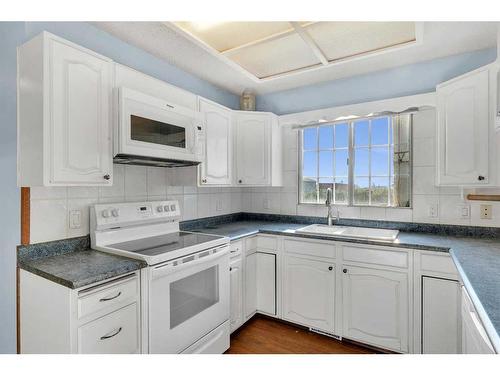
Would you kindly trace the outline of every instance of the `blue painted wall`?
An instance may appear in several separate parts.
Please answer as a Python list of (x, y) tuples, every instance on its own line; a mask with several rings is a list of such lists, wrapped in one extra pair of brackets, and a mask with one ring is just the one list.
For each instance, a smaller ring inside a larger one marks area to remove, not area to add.
[(16, 353), (16, 255), (15, 250), (20, 240), (20, 192), (16, 185), (16, 47), (25, 42), (44, 30), (48, 31), (107, 56), (118, 62), (232, 108), (238, 108), (238, 97), (161, 60), (142, 50), (132, 46), (89, 24), (78, 22), (0, 22), (0, 177), (0, 268), (0, 353)]
[(257, 97), (257, 110), (262, 111), (269, 111), (280, 115), (317, 109), (391, 98), (424, 93), (434, 91), (437, 84), (492, 62), (496, 59), (496, 49), (487, 49), (433, 60), (357, 76), (263, 95)]

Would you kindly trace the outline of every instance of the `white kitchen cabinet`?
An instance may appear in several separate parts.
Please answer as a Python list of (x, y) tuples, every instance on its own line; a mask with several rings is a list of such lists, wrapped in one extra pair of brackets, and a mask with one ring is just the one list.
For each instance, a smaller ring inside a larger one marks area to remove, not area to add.
[(495, 176), (492, 175), (493, 167), (489, 161), (496, 156), (494, 134), (491, 130), (494, 125), (494, 111), (496, 107), (493, 102), (493, 81), (489, 74), (496, 76), (492, 71), (491, 66), (487, 66), (438, 85), (436, 89), (437, 95), (437, 184), (463, 186), (486, 185), (495, 183)]
[(20, 274), (20, 338), (22, 354), (119, 354), (142, 353), (140, 286), (139, 272), (133, 273), (77, 289), (71, 289), (21, 269)]
[(278, 123), (277, 116), (271, 113), (257, 112), (234, 111), (236, 130), (235, 152), (236, 154), (236, 186), (282, 186), (282, 167), (281, 134)]
[(276, 315), (276, 255), (265, 253), (255, 252), (246, 256), (245, 271), (245, 312), (244, 317), (246, 322), (254, 313), (259, 312), (270, 315)]
[(342, 270), (343, 274), (342, 284), (343, 296), (343, 304), (342, 308), (343, 314), (343, 337), (355, 340), (376, 346), (400, 352), (408, 352), (409, 318), (409, 305), (408, 278), (407, 273), (348, 265), (344, 265)]
[(458, 281), (426, 276), (422, 277), (422, 353), (427, 354), (457, 354), (461, 352), (461, 347), (460, 332), (461, 328), (460, 305), (460, 287)]
[(230, 109), (200, 97), (199, 100), (199, 111), (203, 114), (202, 140), (204, 160), (199, 167), (199, 183), (201, 186), (206, 185), (232, 185), (233, 153), (232, 154), (233, 145), (232, 114)]
[(334, 262), (321, 261), (313, 260), (286, 254), (284, 258), (283, 285), (283, 318), (292, 322), (331, 333), (335, 332), (335, 266)]
[(461, 309), (462, 315), (462, 353), (467, 354), (494, 354), (495, 352), (491, 342), (473, 304), (467, 292), (463, 286), (462, 288), (462, 305)]
[(240, 326), (243, 322), (243, 279), (242, 262), (241, 255), (230, 261), (230, 331), (232, 332)]
[(112, 184), (111, 115), (111, 102), (113, 79), (111, 60), (84, 48), (48, 33), (44, 32), (18, 48), (18, 186), (107, 186)]

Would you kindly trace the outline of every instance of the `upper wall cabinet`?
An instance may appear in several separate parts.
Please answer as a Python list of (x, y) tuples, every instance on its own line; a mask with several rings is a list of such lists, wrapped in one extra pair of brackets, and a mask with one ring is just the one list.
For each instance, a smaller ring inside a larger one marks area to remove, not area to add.
[(232, 152), (233, 141), (232, 122), (232, 110), (202, 98), (199, 98), (199, 110), (203, 115), (202, 140), (204, 160), (199, 167), (199, 185), (232, 185), (232, 180), (233, 157)]
[(489, 65), (444, 83), (437, 86), (437, 185), (471, 186), (492, 185), (497, 184), (496, 177), (496, 137), (494, 127), (496, 104), (496, 84), (497, 70), (495, 65)]
[(236, 121), (236, 186), (282, 186), (282, 169), (281, 136), (278, 123), (277, 116), (271, 113), (235, 111), (234, 113)]
[(111, 119), (110, 101), (112, 92), (112, 60), (45, 32), (18, 48), (18, 186), (70, 186), (75, 185), (106, 186), (112, 184)]

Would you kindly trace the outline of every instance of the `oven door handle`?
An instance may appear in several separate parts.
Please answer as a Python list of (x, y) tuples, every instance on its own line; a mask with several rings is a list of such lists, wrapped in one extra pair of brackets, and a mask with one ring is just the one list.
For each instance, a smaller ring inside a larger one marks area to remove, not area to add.
[[(153, 268), (152, 273), (152, 279), (160, 278), (166, 275), (186, 269), (203, 263), (211, 262), (229, 254), (229, 245), (224, 245), (224, 246), (214, 249), (212, 254), (190, 260), (182, 264), (182, 258), (176, 262), (171, 262), (163, 265), (159, 265)], [(192, 256), (188, 256), (184, 258), (189, 258)]]

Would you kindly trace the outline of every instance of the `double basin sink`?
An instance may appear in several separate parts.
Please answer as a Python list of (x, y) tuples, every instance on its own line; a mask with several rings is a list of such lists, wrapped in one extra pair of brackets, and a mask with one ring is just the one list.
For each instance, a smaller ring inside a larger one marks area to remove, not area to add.
[(332, 226), (317, 224), (313, 224), (296, 230), (296, 233), (322, 235), (335, 237), (357, 239), (366, 239), (389, 242), (395, 241), (399, 233), (399, 230), (394, 230), (360, 227), (338, 226)]

